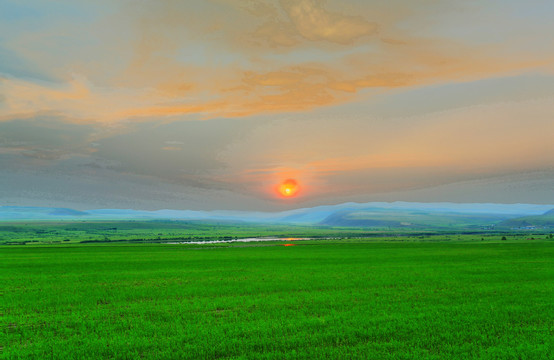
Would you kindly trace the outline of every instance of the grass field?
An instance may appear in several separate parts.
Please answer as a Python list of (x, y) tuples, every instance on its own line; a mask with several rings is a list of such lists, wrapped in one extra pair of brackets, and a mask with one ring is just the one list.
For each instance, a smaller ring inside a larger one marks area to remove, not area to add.
[(0, 245), (19, 245), (94, 243), (117, 243), (121, 242), (140, 243), (156, 243), (200, 241), (227, 240), (241, 238), (264, 237), (354, 238), (366, 237), (391, 238), (395, 237), (405, 240), (466, 240), (473, 241), (481, 238), (488, 240), (501, 239), (503, 235), (513, 240), (518, 239), (522, 240), (533, 238), (552, 239), (552, 235), (546, 230), (525, 231), (469, 230), (462, 231), (454, 228), (440, 230), (436, 227), (422, 228), (391, 229), (384, 227), (354, 227), (277, 224), (257, 224), (221, 222), (189, 221), (130, 221), (18, 221), (14, 222), (0, 221)]
[[(386, 231), (389, 235), (396, 233), (385, 228), (369, 228), (338, 227), (303, 225), (225, 223), (197, 221), (130, 221), (34, 221), (0, 222), (0, 245), (11, 244), (41, 244), (107, 242), (160, 242), (218, 240), (238, 238), (261, 237), (342, 237), (379, 235)], [(401, 234), (409, 234), (410, 230), (403, 230)], [(435, 231), (424, 231), (428, 233), (435, 233)], [(418, 234), (422, 231), (411, 231)]]
[(22, 246), (0, 247), (2, 322), (2, 357), (6, 359), (80, 359), (103, 358), (130, 359), (150, 358), (157, 359), (296, 359), (554, 359), (554, 242), (542, 241), (528, 242), (408, 243), (314, 241), (298, 242), (293, 246), (272, 243), (259, 246), (128, 245)]

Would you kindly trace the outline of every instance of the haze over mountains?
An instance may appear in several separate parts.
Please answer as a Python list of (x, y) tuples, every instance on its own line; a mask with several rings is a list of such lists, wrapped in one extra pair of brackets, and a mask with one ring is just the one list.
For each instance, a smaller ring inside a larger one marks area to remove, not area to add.
[[(312, 207), (279, 212), (212, 211), (172, 210), (147, 211), (128, 209), (97, 209), (82, 211), (66, 208), (24, 207), (4, 206), (0, 207), (0, 221), (43, 220), (184, 220), (221, 221), (256, 223), (273, 223), (338, 226), (379, 227), (474, 227), (500, 224), (506, 226), (514, 226), (522, 224), (532, 225), (534, 220), (543, 217), (554, 218), (554, 205), (520, 204), (504, 204), (476, 203), (470, 204), (448, 203), (430, 203), (386, 202), (352, 203)], [(517, 221), (520, 218), (528, 218), (526, 222)]]

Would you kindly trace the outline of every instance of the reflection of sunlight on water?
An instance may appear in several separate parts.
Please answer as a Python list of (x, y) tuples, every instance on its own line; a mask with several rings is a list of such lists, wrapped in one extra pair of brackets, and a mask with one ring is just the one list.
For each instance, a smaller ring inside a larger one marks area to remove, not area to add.
[[(241, 239), (221, 240), (196, 241), (169, 242), (164, 243), (166, 244), (209, 244), (222, 243), (245, 242), (257, 242), (280, 241), (294, 241), (311, 240), (314, 238), (294, 238), (288, 237), (290, 238), (245, 238)], [(284, 244), (284, 246), (291, 246), (295, 244)]]

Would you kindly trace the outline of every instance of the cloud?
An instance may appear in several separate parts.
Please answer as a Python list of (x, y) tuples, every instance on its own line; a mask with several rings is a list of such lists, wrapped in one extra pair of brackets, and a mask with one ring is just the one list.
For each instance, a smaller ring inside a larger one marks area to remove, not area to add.
[[(271, 185), (285, 178), (295, 178), (306, 186), (299, 200), (310, 201), (319, 198), (357, 194), (374, 195), (386, 192), (424, 188), (469, 180), (544, 169), (554, 169), (554, 161), (550, 155), (554, 150), (554, 145), (548, 138), (554, 131), (550, 115), (554, 109), (554, 97), (540, 98), (506, 103), (502, 102), (456, 109), (418, 116), (382, 119), (366, 115), (343, 113), (332, 117), (322, 114), (293, 119), (281, 119), (261, 123), (244, 137), (230, 145), (219, 156), (233, 174), (221, 176), (231, 182), (236, 181), (246, 188), (254, 187), (263, 196), (270, 196)], [(254, 153), (249, 149), (263, 149)]]
[(28, 120), (14, 119), (0, 123), (0, 149), (6, 153), (18, 154), (37, 159), (52, 160), (79, 154), (86, 154), (90, 152), (90, 142), (100, 131), (93, 126), (72, 124), (65, 119), (56, 116), (48, 115), (41, 115)]
[[(62, 2), (53, 7), (30, 0), (24, 8), (34, 8), (34, 15), (0, 22), (0, 33), (11, 35), (0, 43), (0, 160), (16, 165), (40, 166), (43, 172), (58, 172), (51, 184), (64, 174), (78, 173), (79, 182), (96, 170), (110, 178), (103, 183), (107, 186), (115, 179), (140, 179), (141, 191), (149, 186), (154, 197), (157, 182), (171, 185), (171, 191), (194, 193), (194, 189), (232, 191), (244, 199), (257, 196), (268, 209), (274, 206), (268, 189), (284, 178), (296, 178), (305, 187), (296, 201), (311, 204), (358, 195), (384, 196), (385, 191), (406, 191), (554, 166), (552, 159), (552, 79), (554, 52), (544, 43), (554, 30), (548, 14), (552, 5), (543, 1), (504, 4), (425, 0), (402, 1), (320, 0), (215, 0), (116, 2)], [(527, 81), (510, 81), (523, 73), (534, 77)], [(216, 195), (208, 200), (217, 207)], [(542, 11), (531, 10), (540, 3)], [(101, 187), (100, 175), (94, 186)]]
[(377, 25), (366, 20), (360, 16), (350, 16), (326, 10), (321, 0), (281, 0), (280, 2), (299, 34), (306, 39), (313, 41), (319, 41), (323, 40), (345, 45), (350, 44), (357, 39), (363, 36), (376, 34), (377, 29)]
[(280, 48), (284, 47), (287, 48), (295, 46), (301, 43), (297, 33), (288, 23), (280, 21), (271, 20), (256, 28), (256, 29), (248, 40), (249, 43), (262, 47), (266, 44), (272, 48)]
[(407, 10), (398, 2), (376, 3), (309, 0), (271, 2), (263, 1), (212, 0), (208, 1), (144, 1), (139, 7), (129, 3), (101, 3), (107, 10), (94, 13), (95, 7), (89, 9), (84, 27), (75, 19), (50, 24), (45, 16), (32, 28), (19, 26), (8, 46), (9, 54), (15, 54), (28, 69), (5, 74), (0, 85), (0, 119), (22, 118), (38, 113), (56, 113), (78, 122), (111, 124), (157, 118), (163, 121), (175, 116), (190, 114), (199, 118), (240, 117), (266, 113), (282, 113), (308, 110), (367, 98), (365, 93), (382, 93), (395, 89), (485, 78), (535, 69), (552, 69), (554, 54), (532, 49), (517, 51), (521, 44), (519, 39), (492, 46), (464, 36), (444, 36), (444, 18), (428, 18), (440, 14), (447, 20), (453, 13), (431, 1), (421, 0)]

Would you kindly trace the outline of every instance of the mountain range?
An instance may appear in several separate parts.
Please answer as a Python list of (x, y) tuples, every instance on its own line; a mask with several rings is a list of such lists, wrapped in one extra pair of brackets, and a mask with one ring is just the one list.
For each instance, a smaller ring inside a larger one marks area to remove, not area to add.
[(468, 227), (499, 226), (503, 227), (542, 226), (554, 226), (554, 205), (519, 204), (465, 203), (436, 203), (386, 202), (350, 203), (303, 208), (279, 212), (213, 211), (171, 210), (166, 209), (153, 211), (126, 209), (95, 209), (83, 211), (66, 208), (0, 206), (0, 221), (45, 220), (186, 220), (225, 221), (253, 223), (272, 223), (356, 227)]

